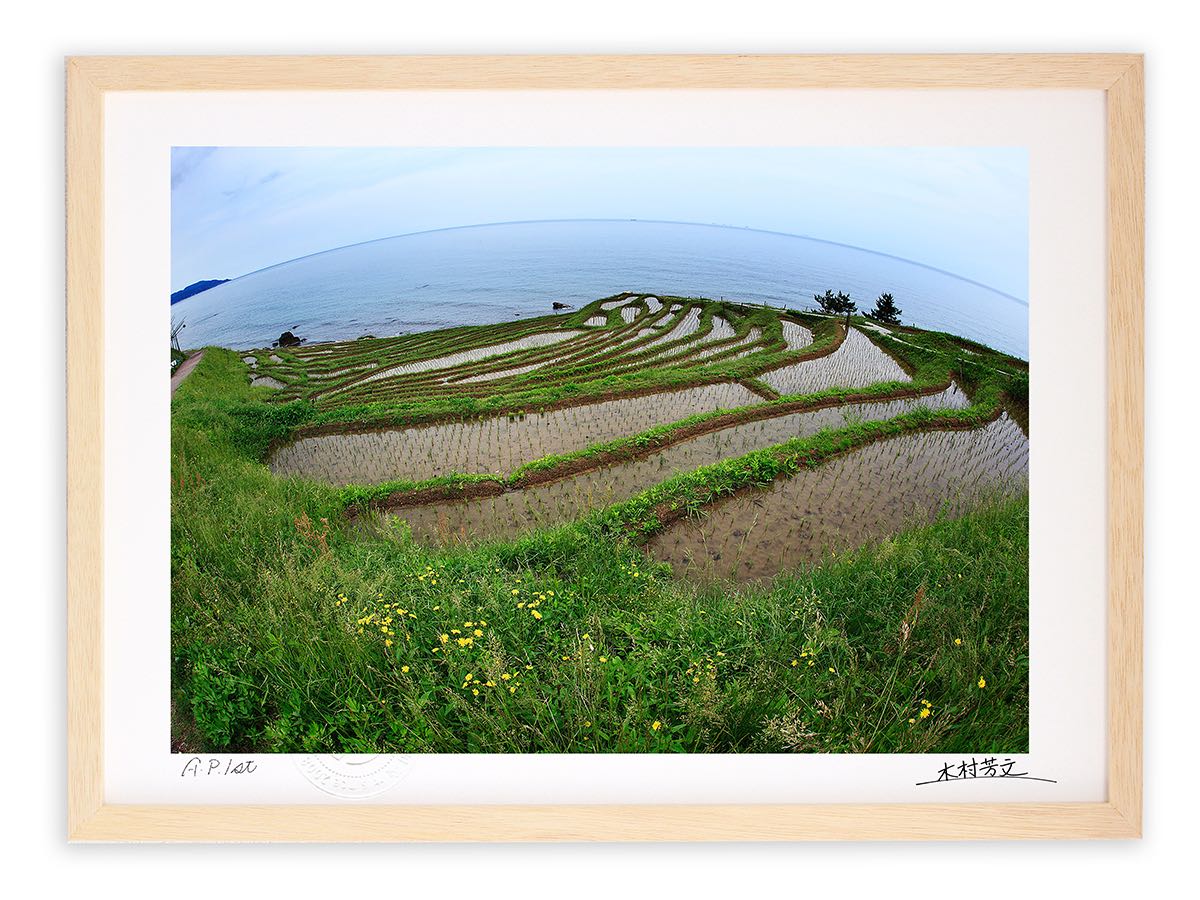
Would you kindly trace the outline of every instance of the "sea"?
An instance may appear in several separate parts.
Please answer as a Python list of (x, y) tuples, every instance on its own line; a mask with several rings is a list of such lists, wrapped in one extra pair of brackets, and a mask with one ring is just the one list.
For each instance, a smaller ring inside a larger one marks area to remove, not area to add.
[(238, 349), (267, 348), (287, 330), (310, 342), (389, 336), (463, 325), (488, 324), (551, 314), (553, 301), (579, 307), (595, 299), (627, 291), (718, 299), (799, 309), (814, 309), (813, 295), (828, 290), (850, 293), (864, 313), (882, 291), (893, 294), (904, 324), (959, 334), (1021, 358), (1028, 359), (1028, 305), (1024, 301), (944, 271), (885, 254), (811, 238), (737, 227), (631, 220), (576, 220), (468, 226), (398, 236), (321, 252), (247, 274), (172, 305), (172, 322), (185, 324), (179, 336), (185, 349), (214, 345)]

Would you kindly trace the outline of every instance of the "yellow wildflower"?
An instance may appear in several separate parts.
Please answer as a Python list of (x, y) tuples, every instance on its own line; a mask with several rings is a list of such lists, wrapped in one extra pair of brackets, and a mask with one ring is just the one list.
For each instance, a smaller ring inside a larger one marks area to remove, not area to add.
[(986, 687), (986, 680), (982, 677), (980, 677), (977, 683), (979, 688), (982, 689)]
[(539, 620), (542, 619), (542, 614), (536, 610), (531, 610), (531, 614), (534, 618)]
[(651, 728), (654, 732), (661, 729), (662, 725), (661, 721), (655, 720), (652, 724)]
[(401, 667), (402, 674), (403, 673), (407, 673), (410, 671), (410, 667), (407, 665), (405, 665)]

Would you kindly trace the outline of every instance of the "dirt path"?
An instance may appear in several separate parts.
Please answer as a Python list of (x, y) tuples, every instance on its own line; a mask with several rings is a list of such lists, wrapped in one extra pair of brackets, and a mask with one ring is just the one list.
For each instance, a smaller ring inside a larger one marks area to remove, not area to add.
[(201, 350), (196, 353), (185, 360), (171, 377), (171, 392), (172, 396), (182, 382), (190, 373), (200, 361), (203, 357), (205, 351)]

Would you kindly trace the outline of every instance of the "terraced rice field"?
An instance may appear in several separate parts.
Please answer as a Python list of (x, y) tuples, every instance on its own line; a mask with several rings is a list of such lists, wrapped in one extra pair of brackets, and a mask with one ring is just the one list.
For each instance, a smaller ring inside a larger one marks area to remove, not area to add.
[[(503, 325), (256, 353), (245, 357), (255, 383), (278, 388), (280, 401), (302, 399), (329, 416), (329, 424), (277, 444), (266, 460), (276, 476), (316, 480), (352, 490), (406, 522), (416, 540), (435, 544), (512, 537), (532, 529), (565, 524), (670, 488), (676, 477), (703, 477), (709, 467), (827, 434), (840, 435), (922, 414), (971, 414), (981, 425), (971, 430), (923, 430), (875, 441), (774, 482), (765, 494), (734, 489), (733, 499), (705, 504), (706, 518), (683, 517), (664, 528), (646, 527), (649, 552), (688, 576), (756, 578), (817, 559), (826, 551), (874, 541), (936, 512), (966, 509), (986, 488), (1020, 489), (1027, 458), (1027, 440), (1011, 418), (986, 414), (985, 402), (951, 380), (953, 361), (934, 339), (910, 330), (903, 336), (863, 319), (852, 322), (702, 300), (630, 294), (595, 302), (574, 313)], [(448, 485), (465, 478), (492, 480), (484, 495), (456, 499)], [(380, 408), (398, 424), (373, 427), (355, 411)], [(993, 372), (1009, 372), (999, 354)]]
[(395, 480), (422, 481), (452, 472), (508, 474), (523, 464), (551, 455), (581, 450), (593, 444), (635, 434), (689, 415), (758, 403), (761, 398), (743, 386), (734, 382), (570, 407), (554, 411), (476, 421), (350, 434), (334, 434), (303, 438), (278, 450), (270, 460), (271, 469), (278, 475), (299, 475), (336, 484), (376, 484)]
[(750, 752), (1002, 754), (1028, 751), (1028, 367), (1025, 362), (940, 332), (749, 305), (638, 292), (533, 319), (423, 333), (237, 352), (212, 346), (172, 397), (171, 690), (188, 753)]
[(762, 376), (762, 380), (782, 395), (798, 395), (812, 393), (834, 387), (863, 387), (879, 382), (906, 381), (911, 380), (902, 367), (869, 340), (859, 329), (851, 328), (841, 346), (833, 353), (823, 358), (782, 367), (771, 371)]
[[(488, 346), (392, 367), (371, 375), (357, 383), (362, 384), (399, 375), (410, 374), (438, 369), (451, 369), (467, 363), (471, 363), (504, 356), (517, 351), (556, 344), (580, 334), (576, 331), (538, 333), (518, 340)], [(272, 357), (272, 362), (280, 360)]]
[(672, 445), (643, 459), (613, 465), (492, 497), (435, 503), (397, 510), (395, 515), (408, 523), (415, 538), (440, 544), (481, 538), (500, 539), (537, 528), (562, 524), (631, 497), (679, 473), (812, 434), (824, 428), (836, 428), (851, 422), (888, 419), (921, 406), (932, 409), (963, 409), (970, 401), (956, 385), (933, 396), (863, 404), (850, 404), (735, 425)]
[(830, 553), (876, 541), (905, 528), (929, 523), (937, 514), (959, 515), (990, 493), (1023, 491), (1027, 486), (1028, 439), (1011, 418), (1004, 416), (986, 427), (971, 431), (942, 431), (902, 436), (870, 445), (774, 485), (768, 492), (751, 494), (718, 505), (701, 521), (683, 521), (651, 539), (646, 551), (655, 558), (671, 563), (675, 572), (694, 579), (722, 578), (743, 581), (769, 577), (783, 568), (817, 562)]

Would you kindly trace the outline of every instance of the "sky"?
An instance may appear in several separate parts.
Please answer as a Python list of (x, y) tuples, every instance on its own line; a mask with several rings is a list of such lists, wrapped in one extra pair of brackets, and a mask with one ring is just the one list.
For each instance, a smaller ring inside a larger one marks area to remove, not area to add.
[(198, 280), (235, 277), (298, 257), (359, 242), (432, 229), (497, 222), (556, 219), (654, 219), (759, 228), (843, 243), (908, 259), (965, 277), (1027, 301), (1028, 211), (1028, 156), (1024, 148), (334, 148), (176, 147), (172, 154), (172, 292)]

